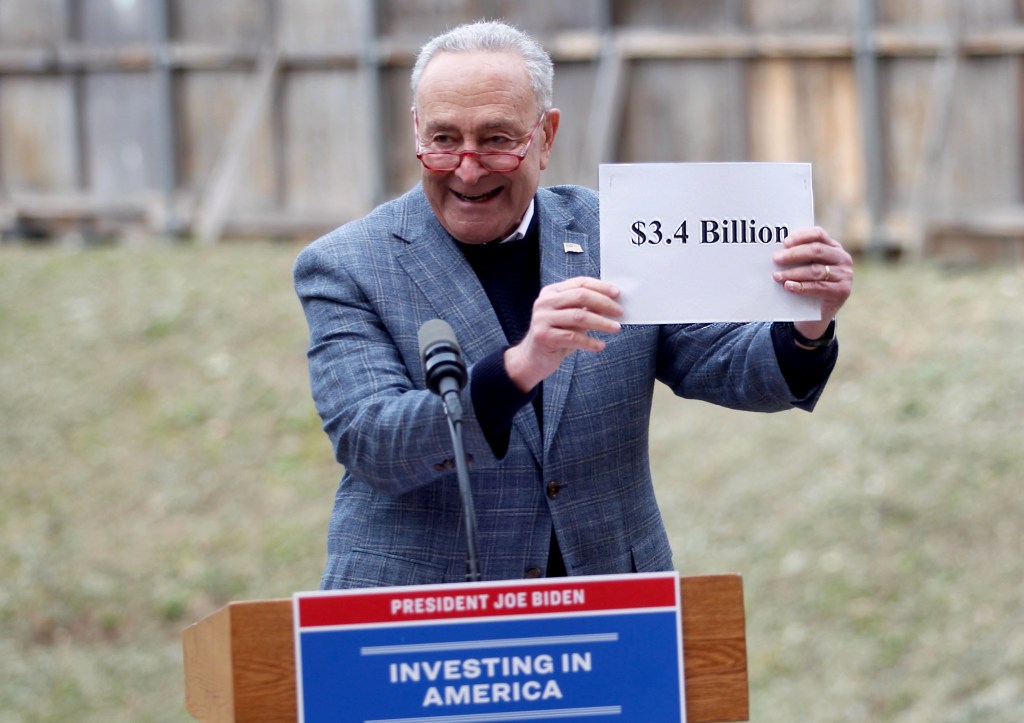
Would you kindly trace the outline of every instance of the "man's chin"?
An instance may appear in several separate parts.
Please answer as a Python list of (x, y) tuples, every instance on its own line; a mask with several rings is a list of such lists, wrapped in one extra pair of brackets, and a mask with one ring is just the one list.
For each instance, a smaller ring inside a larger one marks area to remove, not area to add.
[(468, 214), (458, 214), (444, 221), (443, 225), (454, 238), (464, 244), (484, 244), (507, 237), (515, 227), (515, 223), (511, 221), (507, 223), (496, 223), (498, 212), (481, 207), (480, 212)]
[(507, 236), (512, 231), (504, 231), (504, 226), (493, 224), (493, 217), (489, 217), (486, 223), (461, 222), (457, 221), (445, 225), (450, 234), (459, 242), (467, 244), (482, 244), (501, 239)]

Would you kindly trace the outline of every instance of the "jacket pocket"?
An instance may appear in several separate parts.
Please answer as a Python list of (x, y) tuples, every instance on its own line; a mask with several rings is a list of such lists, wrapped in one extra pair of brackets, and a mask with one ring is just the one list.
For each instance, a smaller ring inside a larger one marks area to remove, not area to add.
[(431, 584), (445, 582), (446, 567), (430, 561), (412, 558), (397, 554), (357, 548), (345, 554), (332, 556), (328, 561), (321, 583), (322, 589), (334, 589), (368, 587)]
[(660, 572), (673, 570), (672, 552), (666, 536), (659, 525), (659, 531), (631, 544), (632, 568), (633, 572)]

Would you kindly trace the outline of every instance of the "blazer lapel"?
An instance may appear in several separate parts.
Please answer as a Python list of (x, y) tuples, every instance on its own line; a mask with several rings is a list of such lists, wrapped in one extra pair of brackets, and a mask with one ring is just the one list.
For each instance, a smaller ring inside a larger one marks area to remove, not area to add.
[[(599, 270), (592, 261), (593, 255), (587, 244), (597, 242), (584, 234), (572, 230), (575, 221), (558, 197), (541, 189), (537, 196), (540, 215), (541, 271), (541, 286), (579, 276), (598, 276)], [(564, 360), (558, 370), (543, 382), (544, 406), (544, 452), (548, 451), (554, 439), (561, 420), (574, 369), (579, 352), (574, 352)]]
[[(395, 233), (408, 243), (398, 255), (399, 263), (433, 308), (434, 316), (450, 323), (462, 350), (467, 365), (471, 365), (495, 350), (509, 343), (486, 294), (469, 264), (450, 236), (437, 219), (422, 192), (410, 193), (405, 216)], [(514, 423), (526, 441), (528, 447), (539, 463), (541, 459), (541, 442), (537, 420), (532, 405), (527, 404), (516, 416)]]
[(398, 255), (399, 263), (432, 307), (435, 317), (443, 319), (452, 326), (468, 365), (478, 361), (495, 348), (507, 343), (499, 322), (482, 287), (462, 253), (458, 249), (455, 242), (438, 222), (422, 193), (413, 193), (408, 208), (408, 214), (396, 233), (408, 243)]

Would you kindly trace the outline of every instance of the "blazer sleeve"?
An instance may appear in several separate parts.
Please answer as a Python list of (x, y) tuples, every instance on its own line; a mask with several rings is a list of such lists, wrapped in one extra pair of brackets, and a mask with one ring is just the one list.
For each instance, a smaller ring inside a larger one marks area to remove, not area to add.
[(676, 395), (701, 400), (738, 410), (768, 412), (781, 411), (796, 407), (811, 411), (826, 384), (832, 366), (822, 372), (821, 382), (800, 398), (794, 395), (780, 368), (771, 332), (771, 323), (711, 323), (666, 326), (662, 328), (657, 363), (658, 378), (670, 386)]
[[(388, 495), (400, 495), (434, 481), (454, 468), (450, 433), (440, 398), (425, 388), (416, 335), (418, 317), (431, 318), (429, 310), (419, 310), (415, 299), (395, 298), (393, 289), (390, 303), (407, 320), (399, 326), (384, 318), (383, 301), (388, 295), (385, 271), (359, 251), (358, 240), (337, 231), (301, 251), (294, 266), (294, 282), (310, 331), (308, 359), (312, 395), (337, 459), (353, 477)], [(466, 448), (472, 450), (477, 464), (487, 464), (490, 451), (476, 418), (468, 388), (462, 394)]]

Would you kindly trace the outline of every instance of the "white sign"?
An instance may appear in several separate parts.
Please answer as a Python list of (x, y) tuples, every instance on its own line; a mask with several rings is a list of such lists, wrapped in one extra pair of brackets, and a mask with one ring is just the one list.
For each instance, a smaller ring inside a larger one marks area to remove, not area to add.
[(602, 278), (619, 286), (625, 313), (622, 323), (649, 324), (694, 322), (795, 321), (821, 319), (820, 301), (787, 292), (771, 275), (778, 268), (771, 259), (789, 233), (814, 224), (810, 164), (765, 163), (602, 164), (599, 169), (601, 257)]

